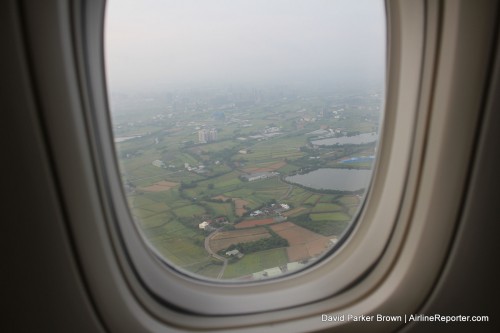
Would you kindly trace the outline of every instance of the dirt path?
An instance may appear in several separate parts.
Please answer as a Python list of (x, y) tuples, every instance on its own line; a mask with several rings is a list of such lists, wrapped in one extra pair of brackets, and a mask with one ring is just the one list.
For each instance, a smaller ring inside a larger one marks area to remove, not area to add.
[(278, 201), (281, 201), (285, 199), (289, 196), (293, 189), (293, 185), (289, 185), (287, 192), (278, 199)]
[(218, 275), (217, 279), (221, 279), (223, 275), (228, 263), (228, 259), (225, 258), (220, 256), (216, 253), (212, 251), (209, 245), (210, 240), (220, 231), (218, 230), (215, 231), (205, 238), (204, 245), (206, 251), (213, 257), (219, 260), (223, 261), (223, 266), (220, 271)]

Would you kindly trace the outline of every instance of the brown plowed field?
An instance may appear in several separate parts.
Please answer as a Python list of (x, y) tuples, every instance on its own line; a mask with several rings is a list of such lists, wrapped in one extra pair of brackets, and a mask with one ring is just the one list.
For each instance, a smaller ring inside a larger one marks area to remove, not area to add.
[(232, 198), (223, 195), (219, 195), (214, 197), (211, 199), (215, 199), (225, 201), (230, 199)]
[(272, 230), (274, 231), (289, 242), (289, 246), (287, 249), (287, 254), (290, 262), (298, 261), (316, 256), (321, 254), (330, 246), (330, 242), (329, 238), (323, 236), (296, 225), (290, 222), (285, 222), (271, 226)]
[(246, 211), (247, 210), (243, 207), (249, 205), (249, 202), (245, 200), (238, 198), (233, 198), (233, 200), (235, 203), (235, 205), (236, 215), (241, 217)]
[(228, 248), (230, 245), (235, 244), (249, 242), (271, 237), (270, 233), (264, 228), (252, 228), (254, 229), (240, 230), (228, 231), (224, 232), (220, 232), (210, 239), (209, 245), (211, 250), (215, 252)]
[(255, 227), (255, 226), (266, 225), (270, 224), (275, 223), (275, 222), (274, 218), (267, 218), (269, 219), (253, 220), (247, 220), (242, 222), (235, 225), (235, 228), (239, 229)]
[(241, 217), (246, 211), (247, 210), (243, 207), (250, 204), (249, 203), (249, 202), (240, 198), (231, 198), (223, 195), (219, 195), (215, 197), (213, 197), (213, 199), (217, 199), (225, 201), (231, 199), (235, 202), (235, 213), (236, 215)]
[(148, 192), (157, 192), (166, 191), (171, 189), (179, 185), (179, 183), (172, 182), (166, 181), (161, 181), (146, 187), (140, 188), (140, 190)]

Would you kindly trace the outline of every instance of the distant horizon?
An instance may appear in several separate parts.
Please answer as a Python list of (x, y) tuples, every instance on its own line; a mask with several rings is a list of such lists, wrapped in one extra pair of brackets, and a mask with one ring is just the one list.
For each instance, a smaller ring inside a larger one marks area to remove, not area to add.
[(113, 92), (138, 93), (213, 88), (279, 86), (284, 85), (297, 87), (331, 85), (342, 87), (361, 85), (383, 85), (385, 77), (386, 22), (383, 1), (317, 0), (313, 1), (295, 0), (216, 0), (209, 2), (189, 0), (178, 1), (152, 0), (139, 2), (124, 0), (119, 2), (110, 0), (106, 9), (105, 40), (106, 72), (109, 90)]
[(127, 88), (115, 89), (109, 86), (108, 92), (112, 94), (129, 94), (154, 95), (168, 93), (211, 92), (252, 90), (263, 91), (281, 90), (316, 91), (325, 91), (327, 90), (343, 92), (347, 90), (353, 91), (376, 89), (385, 89), (385, 76), (383, 80), (369, 82), (365, 81), (337, 82), (325, 82), (305, 83), (291, 82), (260, 84), (239, 83), (229, 84), (208, 84), (190, 85), (186, 84), (184, 85), (170, 86), (166, 85), (164, 86), (150, 87), (146, 89), (136, 88)]

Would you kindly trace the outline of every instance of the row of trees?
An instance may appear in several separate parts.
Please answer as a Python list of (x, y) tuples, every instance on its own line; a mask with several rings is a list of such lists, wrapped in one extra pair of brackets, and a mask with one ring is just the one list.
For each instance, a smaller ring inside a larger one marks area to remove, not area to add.
[(276, 248), (286, 247), (290, 246), (289, 245), (288, 241), (280, 236), (276, 233), (270, 228), (266, 226), (266, 228), (271, 235), (272, 236), (268, 238), (260, 239), (256, 241), (241, 243), (231, 245), (228, 249), (223, 251), (224, 252), (236, 249), (242, 253), (246, 254), (256, 252), (268, 250)]
[(288, 219), (297, 225), (298, 225), (316, 233), (326, 236), (331, 236), (333, 235), (338, 236), (342, 234), (349, 224), (349, 221), (315, 221), (310, 218), (308, 214), (303, 214), (298, 216)]
[(242, 253), (246, 254), (256, 252), (277, 248), (290, 246), (287, 240), (283, 238), (279, 237), (271, 237), (269, 238), (261, 239), (256, 241), (244, 243), (239, 243), (235, 245), (231, 245), (227, 250), (232, 250), (236, 249)]

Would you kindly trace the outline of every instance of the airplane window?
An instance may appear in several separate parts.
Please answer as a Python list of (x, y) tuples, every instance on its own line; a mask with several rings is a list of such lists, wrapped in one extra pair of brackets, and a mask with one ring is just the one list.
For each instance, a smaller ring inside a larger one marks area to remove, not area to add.
[(106, 7), (105, 52), (110, 108), (117, 158), (131, 215), (147, 244), (170, 266), (185, 274), (204, 279), (245, 282), (275, 277), (302, 269), (335, 250), (355, 220), (366, 195), (376, 158), (385, 92), (386, 27), (383, 1), (306, 0), (122, 1), (111, 0)]

